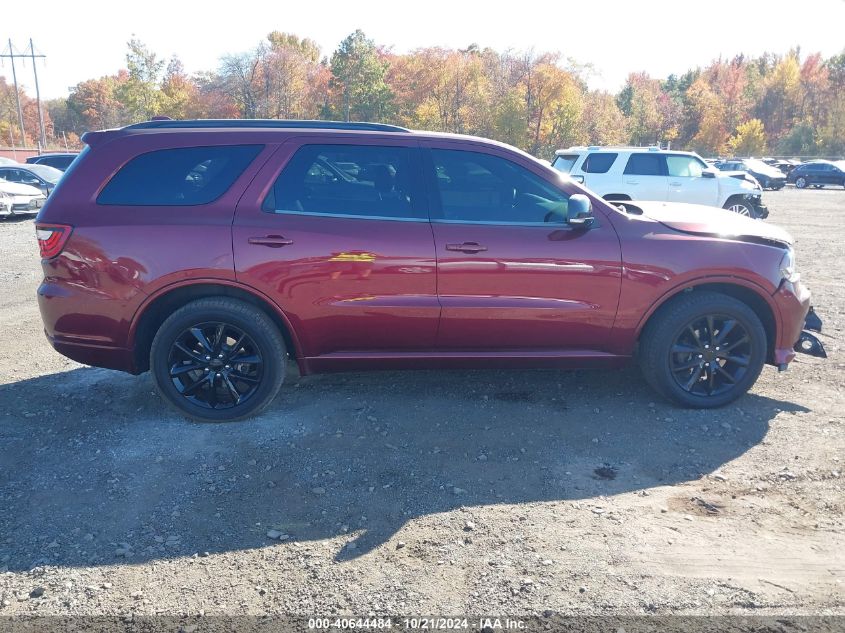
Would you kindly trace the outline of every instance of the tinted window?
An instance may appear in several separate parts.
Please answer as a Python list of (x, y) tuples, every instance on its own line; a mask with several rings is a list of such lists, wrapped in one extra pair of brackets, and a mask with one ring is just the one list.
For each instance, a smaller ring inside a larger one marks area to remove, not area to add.
[(579, 158), (579, 154), (567, 154), (565, 155), (557, 155), (551, 165), (556, 169), (564, 173), (570, 173), (572, 168)]
[(411, 161), (411, 149), (402, 147), (361, 146), (351, 145), (305, 145), (297, 151), (282, 171), (263, 205), (266, 212), (297, 212), (391, 218), (427, 218), (415, 192), (415, 181)]
[(587, 173), (606, 173), (614, 163), (618, 155), (617, 153), (590, 153), (586, 159), (582, 168), (583, 171)]
[(569, 196), (528, 170), (506, 159), (486, 154), (466, 151), (444, 150), (432, 150), (441, 214), (444, 220), (503, 223), (524, 223), (565, 222)]
[(667, 172), (669, 176), (678, 177), (701, 177), (704, 167), (700, 161), (691, 156), (677, 155), (666, 155)]
[(38, 161), (38, 165), (39, 164), (47, 165), (59, 169), (66, 169), (70, 165), (74, 158), (75, 157), (69, 156), (62, 156), (58, 157), (47, 157), (42, 159)]
[(131, 160), (110, 180), (97, 199), (98, 204), (113, 205), (185, 206), (205, 204), (213, 201), (223, 195), (262, 149), (262, 145), (196, 147), (159, 150), (140, 155)]
[(629, 159), (623, 174), (642, 175), (647, 175), (658, 176), (663, 175), (663, 170), (662, 166), (663, 160), (663, 156), (656, 154), (632, 154)]

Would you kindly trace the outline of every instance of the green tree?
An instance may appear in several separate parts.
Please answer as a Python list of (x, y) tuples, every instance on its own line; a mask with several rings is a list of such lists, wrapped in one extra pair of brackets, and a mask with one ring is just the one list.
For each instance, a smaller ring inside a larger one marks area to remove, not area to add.
[(334, 113), (346, 120), (352, 121), (383, 120), (389, 116), (393, 94), (385, 82), (387, 63), (383, 61), (373, 41), (367, 38), (361, 30), (357, 30), (341, 42), (340, 46), (332, 55), (330, 65), (332, 76), (330, 85), (337, 91), (338, 97), (334, 106)]

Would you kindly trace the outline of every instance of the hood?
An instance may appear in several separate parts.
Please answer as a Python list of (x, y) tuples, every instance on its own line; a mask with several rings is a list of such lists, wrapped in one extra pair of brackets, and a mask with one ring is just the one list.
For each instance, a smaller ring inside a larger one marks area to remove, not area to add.
[(776, 168), (769, 166), (765, 167), (760, 166), (759, 168), (755, 167), (750, 169), (751, 172), (763, 175), (770, 178), (784, 178), (785, 174), (780, 170)]
[(0, 191), (12, 195), (22, 195), (31, 196), (42, 195), (42, 192), (37, 188), (27, 185), (10, 182), (0, 179)]
[(673, 230), (689, 234), (716, 237), (783, 246), (793, 244), (793, 239), (790, 234), (778, 226), (743, 216), (727, 210), (709, 206), (681, 203), (635, 201), (625, 205), (640, 209), (643, 215)]

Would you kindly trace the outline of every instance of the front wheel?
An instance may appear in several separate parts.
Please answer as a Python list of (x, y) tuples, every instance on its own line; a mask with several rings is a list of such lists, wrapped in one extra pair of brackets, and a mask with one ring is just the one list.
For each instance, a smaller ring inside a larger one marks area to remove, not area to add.
[(650, 320), (641, 336), (638, 357), (645, 378), (658, 393), (679, 405), (691, 408), (711, 408), (725, 405), (746, 393), (757, 380), (764, 364), (767, 347), (766, 332), (759, 318), (748, 305), (732, 297), (713, 292), (695, 291), (681, 296), (662, 309)]
[(247, 303), (227, 297), (215, 297), (196, 300), (187, 304), (168, 317), (156, 333), (151, 347), (150, 364), (155, 384), (161, 396), (182, 413), (197, 421), (210, 422), (234, 421), (255, 415), (265, 408), (277, 394), (284, 378), (286, 355), (284, 340), (277, 326), (264, 312)]
[(752, 205), (745, 201), (737, 200), (727, 202), (724, 208), (728, 210), (750, 218), (755, 218), (756, 214)]
[(807, 187), (809, 183), (806, 178), (802, 176), (803, 177), (798, 177), (795, 182), (795, 186), (800, 189), (803, 189)]

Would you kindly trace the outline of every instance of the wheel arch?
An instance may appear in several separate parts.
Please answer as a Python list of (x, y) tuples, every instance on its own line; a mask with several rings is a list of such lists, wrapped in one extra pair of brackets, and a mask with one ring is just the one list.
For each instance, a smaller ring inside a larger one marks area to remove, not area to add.
[(224, 296), (239, 299), (260, 309), (270, 317), (280, 330), (289, 353), (299, 361), (302, 357), (300, 343), (288, 317), (279, 306), (262, 294), (253, 289), (234, 282), (215, 279), (205, 279), (169, 285), (152, 294), (137, 310), (130, 327), (129, 336), (129, 346), (132, 351), (136, 368), (139, 373), (149, 370), (149, 357), (151, 344), (156, 332), (169, 315), (186, 304), (196, 299), (219, 296)]
[(764, 290), (755, 284), (738, 279), (724, 280), (700, 279), (666, 293), (641, 320), (637, 327), (636, 338), (638, 344), (645, 328), (648, 324), (668, 307), (688, 293), (706, 291), (715, 292), (732, 297), (748, 305), (761, 320), (766, 334), (767, 342), (766, 362), (773, 362), (779, 324), (778, 314), (771, 298), (766, 295)]

